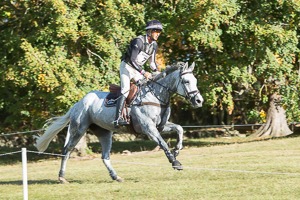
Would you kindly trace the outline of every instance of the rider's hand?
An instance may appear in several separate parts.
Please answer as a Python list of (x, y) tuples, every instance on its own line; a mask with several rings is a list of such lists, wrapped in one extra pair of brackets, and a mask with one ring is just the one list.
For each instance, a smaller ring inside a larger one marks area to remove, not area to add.
[(146, 79), (147, 80), (152, 79), (152, 74), (148, 72), (146, 72), (145, 71), (144, 76)]
[(153, 77), (155, 77), (161, 73), (162, 72), (156, 71), (155, 70), (152, 74)]

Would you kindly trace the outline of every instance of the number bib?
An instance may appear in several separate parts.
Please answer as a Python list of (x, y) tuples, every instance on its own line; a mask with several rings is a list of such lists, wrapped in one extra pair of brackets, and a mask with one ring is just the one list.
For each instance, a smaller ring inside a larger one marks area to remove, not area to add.
[(146, 53), (142, 51), (137, 55), (136, 61), (138, 65), (139, 63), (140, 66), (144, 65), (147, 60), (149, 59), (150, 55), (149, 55)]

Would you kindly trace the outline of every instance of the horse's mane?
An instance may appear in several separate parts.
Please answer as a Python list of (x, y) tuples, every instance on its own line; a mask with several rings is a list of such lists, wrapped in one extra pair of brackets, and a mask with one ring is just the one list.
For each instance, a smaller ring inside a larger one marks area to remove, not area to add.
[(183, 62), (178, 62), (176, 63), (175, 63), (171, 65), (167, 65), (164, 71), (163, 71), (154, 78), (155, 82), (156, 81), (160, 79), (163, 78), (169, 74), (170, 74), (179, 69), (183, 67), (186, 64)]
[(166, 69), (164, 71), (167, 75), (179, 69), (185, 65), (185, 63), (183, 62), (178, 62), (176, 63), (171, 65), (167, 65)]

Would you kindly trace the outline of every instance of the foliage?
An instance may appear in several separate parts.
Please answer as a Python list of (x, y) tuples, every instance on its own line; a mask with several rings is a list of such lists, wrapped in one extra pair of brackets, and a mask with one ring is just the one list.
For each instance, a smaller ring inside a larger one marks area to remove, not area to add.
[(91, 90), (96, 89), (105, 90), (110, 83), (118, 83), (118, 68), (122, 51), (129, 40), (135, 34), (131, 27), (138, 27), (143, 23), (142, 6), (125, 1), (93, 1), (77, 0), (72, 2), (59, 0), (35, 1), (19, 1), (4, 1), (0, 10), (0, 45), (4, 48), (0, 53), (0, 73), (4, 80), (1, 84), (0, 99), (1, 116), (11, 129), (26, 127), (27, 128), (40, 127), (46, 118), (52, 115), (59, 115), (63, 113), (74, 103)]
[(176, 61), (196, 62), (196, 73), (200, 90), (205, 100), (203, 109), (191, 110), (189, 105), (177, 96), (173, 99), (175, 115), (172, 120), (187, 123), (246, 123), (253, 120), (253, 114), (262, 111), (266, 112), (270, 95), (275, 92), (282, 94), (283, 105), (286, 109), (289, 122), (300, 120), (299, 103), (299, 66), (298, 62), (299, 52), (299, 16), (300, 4), (294, 0), (278, 1), (259, 0), (254, 2), (247, 0), (225, 0), (213, 1), (199, 0), (191, 1), (181, 0), (177, 1), (165, 0), (150, 1), (138, 0), (83, 0), (67, 1), (63, 0), (29, 1), (21, 0), (11, 1), (5, 0), (0, 3), (0, 44), (2, 48), (0, 55), (0, 74), (3, 80), (0, 84), (0, 106), (2, 119), (1, 126), (11, 130), (22, 129), (30, 129), (40, 127), (44, 120), (50, 116), (62, 114), (75, 102), (92, 89), (106, 90), (110, 83), (119, 83), (118, 71), (120, 58), (132, 36), (144, 33), (144, 23), (151, 19), (159, 19), (163, 24), (164, 30), (159, 40), (159, 59), (161, 68)]
[(253, 110), (248, 111), (247, 116), (248, 122), (252, 124), (258, 123), (261, 124), (266, 122), (266, 112), (263, 110), (262, 109), (259, 113), (257, 110), (253, 109)]
[[(247, 112), (254, 109), (258, 112), (263, 109), (267, 111), (269, 96), (275, 92), (279, 92), (284, 95), (284, 104), (287, 108), (288, 120), (299, 120), (299, 98), (297, 93), (299, 89), (298, 66), (299, 44), (298, 39), (299, 33), (298, 29), (300, 4), (294, 1), (271, 1), (261, 0), (257, 1), (233, 0), (209, 1), (198, 0), (193, 2), (177, 1), (175, 5), (172, 1), (159, 1), (155, 7), (149, 11), (148, 15), (152, 13), (165, 21), (166, 27), (164, 48), (170, 60), (182, 59), (188, 61), (196, 61), (198, 68), (198, 74), (199, 86), (206, 100), (204, 109), (215, 114), (214, 109), (218, 112), (225, 110), (228, 115), (243, 117), (239, 110), (240, 106)], [(236, 122), (249, 121), (245, 117), (244, 120), (231, 119)]]

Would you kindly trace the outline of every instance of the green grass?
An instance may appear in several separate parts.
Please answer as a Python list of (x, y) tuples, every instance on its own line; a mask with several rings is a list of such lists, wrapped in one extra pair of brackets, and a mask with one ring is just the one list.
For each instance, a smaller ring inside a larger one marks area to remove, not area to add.
[[(55, 158), (48, 158), (28, 163), (29, 199), (53, 200), (58, 199), (68, 200), (95, 199), (139, 199), (221, 199), (258, 199), (287, 200), (300, 199), (300, 170), (299, 166), (300, 152), (300, 137), (255, 141), (248, 138), (243, 139), (237, 138), (211, 138), (185, 141), (185, 148), (180, 153), (178, 158), (184, 166), (184, 171), (174, 171), (162, 151), (154, 152), (137, 152), (130, 155), (121, 155), (122, 150), (134, 148), (128, 145), (136, 145), (135, 149), (142, 146), (142, 150), (152, 149), (156, 145), (150, 142), (129, 143), (114, 143), (115, 148), (111, 157), (112, 163), (119, 175), (126, 180), (122, 183), (114, 182), (110, 178), (106, 169), (102, 163), (99, 155), (95, 155), (88, 158), (71, 158), (68, 164), (66, 177), (71, 183), (66, 185), (57, 184), (57, 176), (60, 165), (60, 160)], [(20, 162), (14, 162), (0, 165), (0, 199), (10, 199), (15, 200), (22, 199), (22, 167)]]

